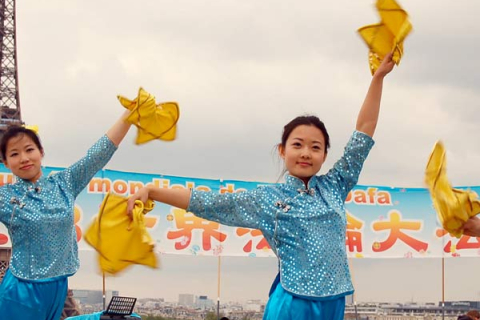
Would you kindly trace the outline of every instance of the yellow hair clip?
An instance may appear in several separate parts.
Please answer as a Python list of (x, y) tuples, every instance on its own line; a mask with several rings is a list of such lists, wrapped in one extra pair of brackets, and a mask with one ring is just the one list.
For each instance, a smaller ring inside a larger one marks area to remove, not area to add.
[(23, 125), (24, 128), (31, 130), (37, 134), (39, 133), (39, 129), (37, 125)]

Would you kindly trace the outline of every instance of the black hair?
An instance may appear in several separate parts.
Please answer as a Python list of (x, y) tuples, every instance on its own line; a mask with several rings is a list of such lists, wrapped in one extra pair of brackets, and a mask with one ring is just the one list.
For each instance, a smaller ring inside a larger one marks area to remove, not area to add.
[(28, 137), (33, 141), (43, 155), (43, 147), (40, 140), (39, 136), (32, 130), (26, 128), (22, 126), (14, 125), (9, 127), (8, 127), (6, 131), (1, 138), (0, 143), (0, 148), (1, 156), (4, 162), (6, 159), (6, 155), (8, 142), (13, 138), (24, 135)]
[(330, 146), (330, 140), (329, 135), (324, 124), (318, 117), (311, 115), (307, 115), (303, 116), (299, 116), (295, 118), (285, 125), (282, 135), (281, 142), (279, 146), (285, 148), (287, 139), (295, 128), (301, 125), (314, 126), (319, 129), (322, 133), (324, 137), (325, 141), (325, 153), (327, 153)]

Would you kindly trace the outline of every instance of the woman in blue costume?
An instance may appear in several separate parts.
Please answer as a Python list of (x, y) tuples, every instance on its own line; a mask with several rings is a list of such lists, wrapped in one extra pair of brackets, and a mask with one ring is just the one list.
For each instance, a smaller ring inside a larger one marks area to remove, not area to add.
[(16, 182), (0, 188), (0, 222), (4, 224), (8, 230), (12, 246), (12, 255), (9, 267), (0, 286), (0, 319), (42, 320), (59, 320), (67, 294), (68, 277), (76, 273), (79, 267), (78, 251), (74, 221), (74, 205), (75, 199), (96, 173), (106, 165), (129, 130), (130, 124), (124, 121), (128, 111), (88, 150), (86, 155), (76, 163), (62, 171), (47, 176), (43, 175), (41, 167), (44, 151), (39, 138), (34, 131), (18, 126), (10, 127), (5, 133), (0, 142), (1, 155), (5, 165), (16, 177)]
[(344, 202), (349, 192), (356, 184), (365, 159), (374, 143), (372, 139), (377, 123), (379, 112), (384, 77), (393, 69), (394, 64), (389, 53), (373, 76), (367, 95), (358, 116), (356, 128), (345, 149), (344, 154), (327, 174), (316, 176), (326, 158), (330, 143), (328, 134), (323, 123), (316, 116), (302, 116), (294, 119), (286, 125), (278, 149), (288, 173), (283, 184), (259, 187), (245, 192), (221, 194), (194, 190), (160, 188), (148, 186), (141, 189), (129, 199), (129, 214), (136, 199), (145, 202), (148, 198), (188, 210), (199, 217), (231, 226), (260, 229), (279, 260), (279, 275), (274, 283), (263, 319), (280, 320), (303, 319), (344, 320), (345, 296), (353, 293), (345, 245), (346, 217)]

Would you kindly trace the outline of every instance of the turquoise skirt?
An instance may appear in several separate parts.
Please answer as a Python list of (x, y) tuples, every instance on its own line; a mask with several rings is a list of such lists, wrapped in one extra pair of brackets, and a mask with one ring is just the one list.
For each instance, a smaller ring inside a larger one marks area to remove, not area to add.
[(344, 320), (345, 302), (345, 296), (340, 297), (329, 300), (314, 300), (298, 297), (284, 290), (281, 284), (277, 282), (272, 288), (270, 297), (264, 313), (263, 320)]
[(10, 270), (7, 271), (0, 286), (0, 319), (7, 319), (38, 320), (56, 320), (60, 319), (67, 293), (68, 281), (66, 277), (56, 280), (36, 282), (25, 281), (17, 278), (11, 274)]

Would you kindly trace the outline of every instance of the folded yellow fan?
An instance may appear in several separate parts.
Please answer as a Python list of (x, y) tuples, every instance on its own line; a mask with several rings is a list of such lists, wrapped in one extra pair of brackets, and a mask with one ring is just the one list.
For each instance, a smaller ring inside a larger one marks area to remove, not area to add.
[(464, 223), (470, 218), (480, 213), (480, 202), (478, 196), (475, 192), (455, 189), (451, 187), (446, 175), (446, 155), (445, 148), (439, 140), (435, 145), (428, 162), (425, 174), (425, 181), (429, 189), (433, 204), (435, 209), (444, 229), (457, 238), (461, 237)]
[(99, 255), (99, 264), (102, 271), (106, 273), (115, 274), (133, 264), (140, 264), (155, 268), (159, 265), (154, 250), (154, 241), (148, 233), (145, 226), (144, 219), (144, 214), (152, 210), (154, 206), (154, 202), (149, 199), (145, 205), (140, 201), (136, 200), (131, 220), (127, 213), (127, 198), (110, 193), (106, 195), (101, 205), (99, 213), (95, 218), (94, 222), (88, 228), (84, 236), (85, 241), (95, 249)]
[(119, 101), (123, 106), (131, 111), (130, 115), (127, 117), (126, 121), (138, 127), (136, 144), (141, 144), (156, 139), (168, 141), (174, 140), (176, 135), (176, 127), (179, 117), (179, 108), (177, 102), (168, 102), (156, 104), (155, 97), (147, 92), (142, 88), (140, 88), (137, 96), (134, 100), (130, 100), (122, 96), (118, 96)]
[(386, 54), (393, 52), (392, 60), (398, 65), (403, 54), (403, 41), (412, 30), (412, 26), (408, 19), (408, 13), (400, 7), (395, 0), (377, 0), (376, 7), (381, 18), (381, 22), (377, 24), (367, 25), (357, 30), (369, 48), (369, 63), (372, 75), (375, 73)]

